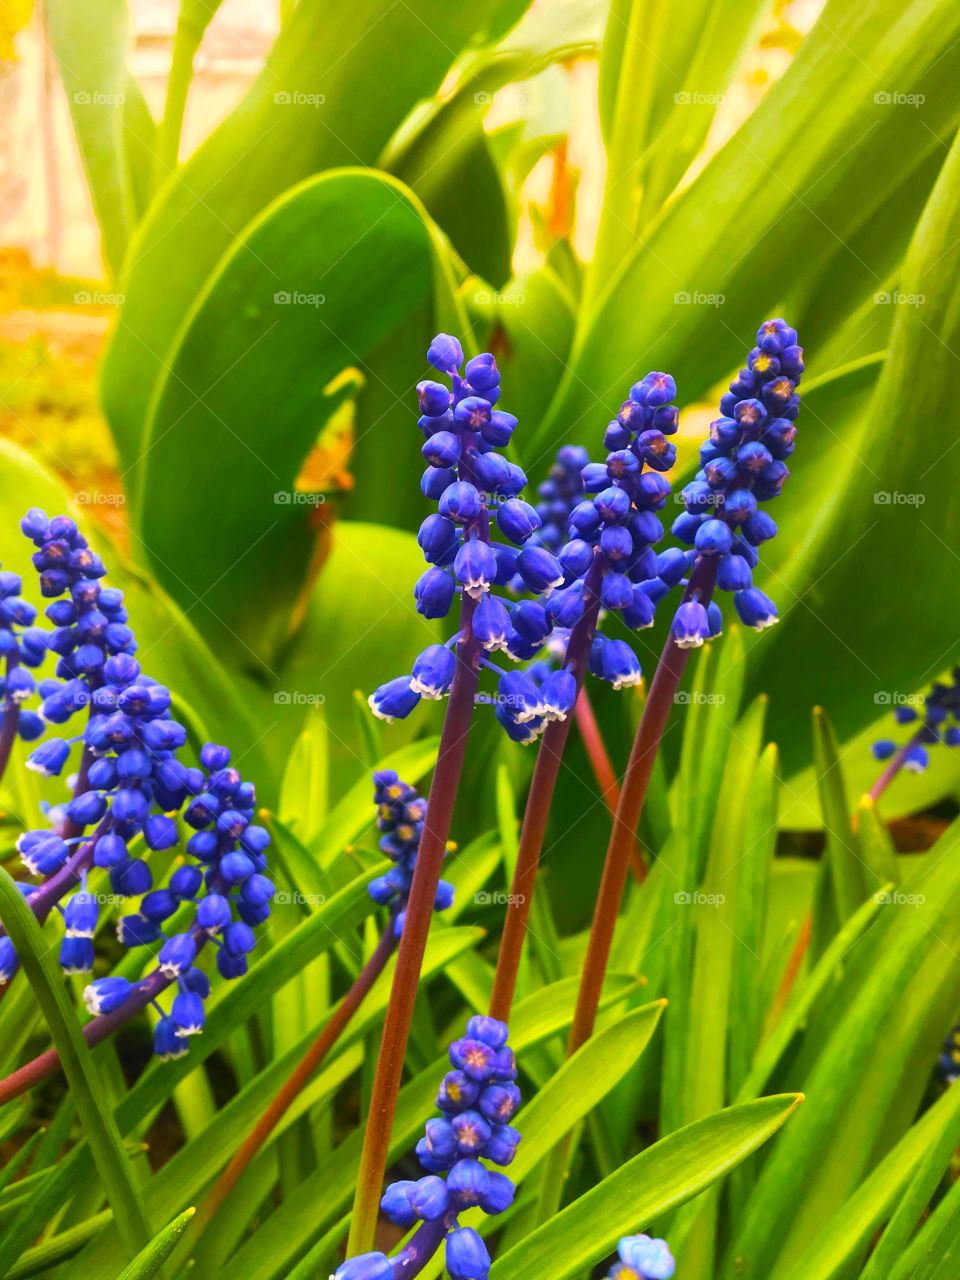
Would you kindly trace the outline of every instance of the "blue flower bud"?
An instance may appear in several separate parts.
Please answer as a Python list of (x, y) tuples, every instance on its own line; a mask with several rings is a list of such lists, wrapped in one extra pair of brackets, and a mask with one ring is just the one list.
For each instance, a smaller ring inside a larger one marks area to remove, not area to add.
[(705, 521), (696, 532), (695, 542), (696, 549), (701, 555), (724, 556), (730, 552), (733, 539), (731, 531), (725, 521), (715, 518)]
[(457, 1152), (461, 1155), (480, 1155), (493, 1134), (490, 1125), (479, 1112), (468, 1110), (453, 1117), (450, 1123), (455, 1135)]
[(487, 1192), (480, 1200), (480, 1206), (487, 1215), (495, 1215), (506, 1211), (513, 1203), (515, 1196), (515, 1186), (513, 1182), (508, 1176), (496, 1171), (489, 1171), (489, 1184)]
[(159, 1019), (154, 1030), (154, 1052), (161, 1061), (169, 1061), (179, 1057), (187, 1052), (186, 1040), (178, 1034), (177, 1024), (172, 1017), (166, 1016)]
[(510, 464), (499, 453), (488, 451), (477, 456), (473, 463), (473, 469), (476, 479), (484, 490), (489, 493), (507, 493), (513, 490), (513, 474)]
[(599, 673), (606, 682), (610, 683), (615, 690), (639, 684), (642, 677), (641, 667), (635, 653), (626, 642), (619, 640), (607, 640), (600, 650), (601, 669)]
[(19, 960), (14, 947), (7, 935), (0, 935), (0, 986), (5, 985), (11, 981), (19, 967)]
[(456, 468), (440, 468), (428, 465), (421, 477), (420, 488), (424, 497), (436, 502), (449, 485), (456, 480)]
[(216, 960), (218, 971), (222, 977), (228, 980), (235, 980), (245, 975), (248, 970), (248, 962), (245, 955), (233, 956), (222, 949), (217, 952)]
[(504, 604), (497, 598), (488, 594), (482, 598), (475, 610), (472, 623), (473, 635), (487, 651), (491, 651), (504, 648), (512, 628), (511, 619)]
[(479, 1096), (481, 1086), (463, 1071), (455, 1070), (447, 1073), (441, 1084), (436, 1103), (440, 1110), (449, 1113), (454, 1113), (472, 1106)]
[(680, 604), (673, 621), (671, 631), (675, 644), (681, 648), (700, 647), (709, 636), (709, 622), (706, 609), (699, 601), (691, 600)]
[(463, 1072), (474, 1081), (481, 1082), (490, 1079), (497, 1062), (496, 1053), (491, 1047), (479, 1040), (468, 1036), (454, 1041), (450, 1046), (449, 1054), (452, 1065)]
[(165, 942), (158, 955), (158, 961), (159, 967), (164, 976), (175, 978), (190, 968), (196, 957), (196, 942), (191, 935), (183, 933), (173, 935)]
[(202, 884), (202, 875), (198, 868), (191, 866), (183, 866), (174, 871), (170, 878), (169, 885), (170, 892), (179, 900), (193, 899), (200, 891)]
[(348, 1260), (339, 1266), (334, 1274), (333, 1280), (392, 1280), (394, 1273), (393, 1264), (389, 1258), (378, 1252), (371, 1252)]
[(633, 630), (647, 629), (653, 625), (656, 612), (656, 604), (649, 594), (645, 591), (643, 585), (635, 585), (632, 589), (632, 598), (628, 607), (623, 610), (622, 614), (625, 624)]
[(122, 1006), (129, 998), (133, 992), (133, 986), (126, 978), (119, 976), (112, 976), (93, 981), (84, 989), (83, 998), (87, 1010), (94, 1016), (110, 1013)]
[(525, 501), (512, 497), (500, 506), (496, 516), (498, 525), (503, 534), (515, 543), (522, 544), (535, 532), (541, 528), (542, 522), (535, 508)]
[(460, 458), (462, 446), (461, 437), (454, 432), (448, 431), (438, 431), (429, 437), (421, 448), (421, 453), (424, 459), (434, 467), (442, 469), (454, 467)]
[(449, 611), (455, 590), (454, 579), (444, 570), (435, 566), (427, 570), (416, 583), (414, 590), (417, 611), (425, 617), (431, 619), (445, 617)]
[(570, 671), (558, 670), (549, 674), (542, 683), (540, 690), (540, 697), (545, 719), (563, 721), (573, 711), (577, 697), (577, 689), (576, 680)]
[(734, 603), (739, 616), (744, 625), (757, 631), (773, 625), (778, 621), (777, 609), (773, 602), (763, 593), (754, 587), (737, 592), (734, 596)]
[(152, 886), (153, 880), (149, 865), (143, 860), (129, 858), (110, 869), (110, 881), (114, 892), (122, 896), (136, 896), (146, 893)]
[(171, 1016), (176, 1029), (176, 1034), (182, 1038), (202, 1033), (206, 1014), (203, 1000), (198, 994), (188, 991), (181, 991), (174, 999)]
[(915, 722), (918, 718), (918, 713), (915, 707), (905, 703), (901, 703), (894, 708), (894, 719), (899, 724), (905, 724)]
[(419, 703), (420, 695), (410, 688), (411, 676), (396, 678), (379, 687), (368, 699), (368, 703), (375, 715), (389, 723), (398, 718), (405, 719)]
[(465, 542), (458, 551), (454, 564), (454, 572), (457, 580), (470, 597), (478, 599), (488, 590), (497, 572), (496, 556), (489, 544), (479, 538), (475, 537)]
[(435, 895), (434, 908), (437, 911), (447, 910), (453, 905), (455, 897), (455, 890), (453, 885), (441, 879), (438, 883), (437, 890)]
[(542, 714), (539, 689), (529, 675), (521, 671), (512, 671), (504, 674), (499, 680), (497, 698), (498, 704), (507, 711), (511, 719), (521, 724), (531, 721)]
[(920, 773), (924, 772), (928, 766), (929, 762), (929, 754), (927, 750), (924, 746), (917, 744), (910, 747), (906, 753), (904, 760), (904, 768), (911, 772)]
[(107, 807), (107, 801), (105, 796), (97, 792), (88, 791), (72, 798), (66, 806), (66, 813), (71, 822), (82, 828), (97, 823), (105, 814)]
[(429, 1175), (410, 1185), (409, 1201), (416, 1217), (424, 1221), (433, 1221), (444, 1216), (449, 1208), (450, 1197), (446, 1182), (441, 1178), (434, 1175)]
[(161, 851), (175, 847), (179, 841), (177, 826), (173, 819), (165, 815), (154, 814), (148, 817), (144, 825), (144, 838), (148, 848), (155, 851)]
[(442, 564), (449, 563), (453, 558), (459, 545), (459, 538), (455, 524), (436, 512), (425, 518), (420, 527), (417, 540), (428, 563)]
[(748, 564), (741, 556), (734, 554), (723, 555), (720, 560), (717, 573), (717, 585), (721, 590), (733, 592), (748, 589), (752, 584), (752, 573)]
[(87, 891), (81, 891), (71, 896), (64, 908), (65, 931), (67, 936), (92, 939), (95, 934), (98, 917), (97, 899)]
[(451, 650), (442, 645), (436, 644), (430, 646), (419, 655), (414, 664), (410, 687), (417, 693), (429, 699), (439, 699), (448, 691), (456, 669), (456, 658)]
[(490, 1255), (481, 1237), (474, 1229), (467, 1227), (457, 1227), (446, 1236), (445, 1253), (446, 1268), (452, 1280), (487, 1280), (491, 1264)]
[(564, 579), (563, 571), (558, 561), (553, 555), (542, 548), (527, 546), (517, 556), (517, 569), (529, 590), (535, 594), (546, 594), (562, 584)]
[(512, 1162), (521, 1139), (519, 1132), (509, 1124), (494, 1125), (484, 1151), (485, 1156), (493, 1162), (502, 1166), (507, 1166)]
[(68, 847), (62, 839), (50, 832), (40, 831), (30, 831), (20, 836), (15, 844), (24, 864), (33, 875), (45, 877), (51, 875), (64, 865), (69, 855)]
[(484, 425), (490, 421), (492, 408), (491, 403), (488, 399), (477, 396), (467, 396), (458, 402), (454, 409), (454, 420), (458, 425), (471, 431), (480, 431)]
[(489, 1191), (489, 1173), (475, 1157), (464, 1157), (454, 1164), (447, 1177), (447, 1185), (451, 1198), (458, 1207), (464, 1208), (479, 1204)]
[(768, 514), (761, 510), (757, 510), (743, 523), (742, 534), (749, 544), (755, 547), (775, 536), (777, 531), (777, 525)]
[(67, 936), (62, 939), (58, 962), (67, 974), (87, 973), (93, 968), (95, 957), (93, 942), (88, 938)]
[(380, 1207), (386, 1217), (396, 1225), (406, 1229), (412, 1225), (419, 1217), (411, 1203), (411, 1194), (417, 1185), (414, 1181), (405, 1180), (396, 1182), (388, 1186), (380, 1201)]
[(418, 383), (416, 390), (421, 413), (427, 416), (438, 416), (446, 412), (450, 403), (450, 392), (444, 385), (430, 380), (424, 380)]
[(887, 760), (894, 755), (897, 749), (897, 745), (894, 741), (887, 739), (875, 741), (872, 745), (871, 750), (873, 755), (876, 760), (881, 761)]
[(641, 1234), (620, 1239), (618, 1246), (618, 1254), (623, 1266), (632, 1270), (639, 1280), (670, 1280), (675, 1270), (675, 1262), (665, 1241)]
[(463, 352), (460, 342), (453, 336), (440, 333), (433, 339), (428, 350), (427, 357), (430, 364), (440, 372), (451, 374), (457, 371), (463, 360)]
[(601, 532), (599, 545), (607, 560), (614, 564), (619, 564), (628, 560), (634, 554), (634, 540), (627, 526), (617, 524), (606, 527)]
[(147, 920), (141, 914), (122, 917), (118, 922), (116, 931), (119, 942), (124, 946), (131, 947), (146, 945), (153, 945), (161, 936), (160, 927), (157, 923)]
[(517, 418), (511, 414), (495, 409), (491, 414), (489, 420), (481, 426), (480, 431), (485, 442), (495, 447), (505, 447), (509, 442), (517, 423)]
[(457, 481), (450, 485), (444, 492), (439, 501), (440, 514), (457, 523), (467, 523), (477, 518), (482, 510), (481, 494), (474, 485), (465, 481)]
[(50, 738), (34, 750), (26, 760), (26, 767), (38, 773), (44, 777), (59, 776), (70, 755), (70, 744), (60, 738)]

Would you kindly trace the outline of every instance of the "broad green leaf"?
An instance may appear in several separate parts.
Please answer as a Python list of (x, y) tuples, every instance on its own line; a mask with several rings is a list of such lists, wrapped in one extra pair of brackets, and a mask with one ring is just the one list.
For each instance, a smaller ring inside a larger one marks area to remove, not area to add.
[(919, 1177), (920, 1167), (936, 1150), (945, 1134), (954, 1132), (960, 1120), (960, 1092), (950, 1089), (909, 1128), (900, 1141), (855, 1192), (835, 1211), (794, 1264), (784, 1272), (782, 1280), (808, 1280), (813, 1276), (826, 1280), (846, 1275), (851, 1260), (866, 1251), (877, 1231), (913, 1179)]
[[(412, 312), (438, 288), (450, 294), (440, 245), (422, 207), (400, 182), (370, 170), (333, 170), (289, 190), (264, 210), (230, 247), (187, 313), (166, 356), (167, 371), (158, 381), (144, 427), (135, 512), (144, 553), (163, 584), (186, 605), (199, 596), (206, 607), (197, 621), (223, 645), (269, 652), (285, 639), (289, 617), (315, 552), (316, 495), (298, 493), (297, 478), (327, 419), (344, 398), (343, 370), (363, 363), (381, 341), (409, 324)], [(358, 422), (353, 453), (357, 473), (374, 492), (384, 494), (397, 473), (393, 449), (384, 447), (388, 426), (380, 420)], [(423, 505), (417, 488), (416, 411), (407, 398), (419, 367), (410, 366), (403, 384), (393, 387), (391, 413), (409, 424), (413, 472), (410, 493), (414, 511)], [(400, 586), (382, 577), (377, 594), (385, 606), (373, 612), (369, 625), (377, 623)], [(206, 500), (210, 475), (233, 496), (230, 504), (210, 505)], [(236, 588), (236, 573), (259, 599), (257, 611), (248, 610)], [(188, 446), (194, 463), (186, 471), (179, 462)], [(376, 563), (362, 566), (376, 576)]]
[(549, 1275), (552, 1280), (579, 1280), (586, 1270), (613, 1251), (620, 1236), (638, 1231), (672, 1208), (705, 1190), (769, 1139), (786, 1120), (801, 1099), (794, 1095), (780, 1095), (726, 1110), (684, 1128), (645, 1150), (493, 1263), (490, 1280), (529, 1280), (530, 1276)]
[(93, 0), (78, 6), (68, 0), (48, 0), (47, 19), (51, 43), (60, 68), (89, 189), (102, 234), (104, 256), (113, 274), (118, 273), (136, 220), (136, 208), (125, 165), (126, 147), (125, 123), (131, 110), (145, 111), (139, 91), (127, 72), (127, 53), (130, 38), (128, 8), (125, 0)]
[[(751, 1266), (757, 1274), (774, 1274), (795, 1260), (826, 1215), (849, 1194), (910, 1123), (922, 1096), (929, 1067), (960, 1000), (960, 966), (955, 962), (960, 943), (960, 860), (956, 858), (960, 829), (956, 823), (937, 843), (935, 858), (882, 903), (882, 921), (848, 957), (843, 981), (815, 1019), (790, 1077), (818, 1102), (799, 1119), (763, 1166), (747, 1212), (732, 1243), (725, 1267)], [(799, 1202), (785, 1191), (800, 1180), (806, 1190)], [(876, 1053), (876, 1043), (884, 1043), (884, 1053)]]
[(24, 974), (43, 1013), (63, 1065), (97, 1168), (114, 1210), (126, 1248), (135, 1252), (150, 1237), (151, 1232), (113, 1116), (103, 1111), (96, 1071), (80, 1029), (80, 1025), (53, 955), (32, 912), (10, 876), (0, 869), (0, 910), (5, 928), (19, 955)]
[(324, 708), (321, 704), (309, 713), (304, 728), (295, 743), (284, 770), (280, 793), (279, 813), (285, 824), (291, 827), (301, 841), (309, 843), (317, 833), (328, 810), (328, 768), (329, 734)]
[(890, 1280), (950, 1280), (956, 1276), (960, 1259), (960, 1184), (955, 1181), (946, 1193), (918, 1234), (889, 1273)]
[[(435, 91), (459, 52), (474, 38), (502, 33), (524, 10), (523, 0), (483, 0), (469, 8), (419, 0), (384, 9), (380, 0), (360, 0), (349, 7), (326, 0), (303, 0), (295, 6), (261, 72), (240, 104), (167, 184), (135, 237), (123, 286), (127, 302), (104, 369), (103, 395), (125, 470), (141, 463), (147, 406), (173, 347), (176, 331), (231, 243), (274, 199), (303, 180), (339, 165), (373, 165), (394, 131), (417, 102)], [(331, 292), (308, 255), (303, 278), (276, 281), (271, 291)], [(405, 292), (386, 286), (373, 307), (391, 309), (389, 293)], [(360, 269), (347, 282), (356, 287), (365, 273)], [(362, 109), (358, 109), (357, 85), (364, 85)], [(247, 356), (246, 345), (234, 350), (234, 359)], [(198, 394), (206, 394), (210, 383), (197, 384)], [(354, 363), (348, 352), (343, 364)]]
[(118, 1280), (148, 1280), (159, 1273), (167, 1259), (171, 1254), (194, 1214), (195, 1210), (190, 1208), (176, 1218), (153, 1239), (150, 1243), (118, 1276)]

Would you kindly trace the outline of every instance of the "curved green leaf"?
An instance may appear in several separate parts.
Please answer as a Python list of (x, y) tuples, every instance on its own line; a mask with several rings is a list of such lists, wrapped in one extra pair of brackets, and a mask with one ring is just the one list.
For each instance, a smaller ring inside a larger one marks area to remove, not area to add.
[(120, 1274), (116, 1280), (148, 1280), (158, 1274), (171, 1254), (195, 1213), (194, 1209), (190, 1208), (176, 1218), (154, 1238)]
[(490, 1280), (528, 1280), (532, 1276), (549, 1275), (551, 1280), (579, 1280), (586, 1270), (613, 1251), (620, 1236), (640, 1230), (666, 1212), (705, 1190), (755, 1151), (777, 1131), (802, 1099), (796, 1095), (780, 1095), (727, 1109), (676, 1132), (648, 1148), (493, 1263)]
[(28, 981), (43, 1013), (59, 1055), (99, 1173), (112, 1206), (122, 1238), (128, 1250), (135, 1253), (152, 1234), (113, 1115), (102, 1104), (102, 1087), (91, 1061), (90, 1052), (81, 1033), (80, 1024), (50, 946), (34, 916), (12, 878), (0, 868), (0, 916), (23, 966), (23, 981)]

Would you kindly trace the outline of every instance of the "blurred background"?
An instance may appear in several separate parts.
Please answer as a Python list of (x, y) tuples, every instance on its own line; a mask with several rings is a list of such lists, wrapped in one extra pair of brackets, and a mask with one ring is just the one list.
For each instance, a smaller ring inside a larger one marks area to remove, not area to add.
[[(516, 453), (535, 486), (566, 439), (600, 450), (603, 428), (634, 379), (659, 366), (676, 374), (683, 408), (678, 479), (688, 476), (717, 398), (768, 314), (786, 314), (807, 349), (807, 386), (795, 473), (775, 516), (783, 523), (759, 584), (779, 601), (782, 625), (747, 645), (747, 694), (769, 693), (769, 726), (785, 761), (781, 821), (796, 848), (816, 852), (821, 819), (809, 722), (818, 703), (835, 721), (852, 798), (873, 780), (869, 741), (888, 734), (891, 707), (912, 698), (957, 661), (957, 459), (954, 409), (957, 188), (950, 161), (957, 123), (955, 14), (931, 0), (910, 9), (819, 0), (685, 0), (685, 4), (494, 0), (453, 13), (438, 3), (265, 3), (260, 0), (13, 1), (0, 10), (0, 424), (6, 524), (27, 504), (74, 504), (139, 602), (142, 651), (212, 735), (250, 741), (245, 770), (260, 769), (267, 799), (277, 790), (281, 758), (309, 716), (325, 717), (337, 782), (350, 783), (381, 745), (358, 696), (396, 673), (433, 631), (413, 610), (420, 465), (412, 393), (434, 330), (462, 331), (469, 347), (494, 350), (504, 370), (504, 406), (520, 415)], [(960, 769), (944, 750), (924, 779), (899, 779), (886, 800), (902, 848), (922, 845), (955, 809)], [(489, 800), (494, 759), (522, 772), (530, 762), (485, 724), (466, 810)], [(623, 763), (639, 704), (596, 690), (597, 709), (614, 763)], [(574, 755), (568, 815), (594, 800), (588, 767)], [(437, 727), (426, 712), (383, 733), (392, 747)], [(647, 670), (662, 643), (662, 624), (637, 640)], [(26, 561), (15, 531), (0, 538), (3, 561)], [(603, 813), (591, 807), (582, 841), (603, 839)]]

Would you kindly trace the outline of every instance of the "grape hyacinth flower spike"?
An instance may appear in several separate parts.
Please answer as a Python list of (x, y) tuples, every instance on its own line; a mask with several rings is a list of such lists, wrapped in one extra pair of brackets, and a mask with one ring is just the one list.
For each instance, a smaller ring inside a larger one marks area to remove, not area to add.
[[(427, 802), (411, 785), (402, 781), (394, 770), (380, 770), (373, 774), (377, 812), (377, 827), (381, 835), (379, 849), (396, 864), (389, 872), (371, 882), (369, 890), (371, 896), (379, 905), (390, 906), (392, 932), (399, 938), (402, 932), (404, 918), (426, 816)], [(440, 880), (435, 897), (435, 910), (444, 910), (453, 904), (454, 893), (452, 885)]]
[(779, 318), (765, 322), (758, 331), (756, 345), (720, 402), (721, 416), (710, 424), (709, 437), (700, 450), (701, 469), (681, 493), (686, 511), (673, 522), (673, 535), (694, 549), (695, 557), (691, 574), (692, 590), (688, 590), (674, 618), (673, 637), (680, 648), (697, 647), (719, 633), (722, 623), (719, 608), (709, 605), (713, 586), (733, 595), (735, 608), (743, 624), (758, 631), (772, 625), (779, 619), (775, 604), (753, 584), (753, 573), (759, 562), (759, 547), (776, 535), (777, 525), (761, 505), (778, 497), (789, 474), (786, 461), (794, 451), (799, 403), (797, 388), (804, 370), (803, 351), (797, 344), (797, 332)]
[[(216, 968), (225, 980), (243, 976), (256, 940), (254, 930), (270, 916), (274, 887), (266, 874), (269, 834), (255, 822), (256, 797), (253, 784), (243, 779), (226, 747), (207, 742), (194, 766), (180, 759), (188, 737), (184, 726), (171, 717), (171, 692), (141, 670), (121, 591), (102, 585), (105, 569), (72, 520), (32, 510), (21, 525), (37, 549), (34, 558), (52, 624), (48, 649), (58, 655), (56, 678), (41, 685), (43, 721), (65, 727), (82, 710), (88, 714), (80, 734), (44, 740), (27, 763), (47, 777), (61, 776), (76, 747), (81, 751), (72, 798), (48, 811), (48, 828), (23, 832), (16, 845), (27, 871), (43, 883), (22, 886), (29, 905), (41, 923), (54, 908), (62, 912), (65, 930), (59, 959), (67, 972), (90, 972), (94, 963), (99, 898), (91, 880), (107, 876), (112, 895), (139, 900), (118, 922), (117, 937), (125, 947), (151, 947), (158, 966), (138, 983), (118, 977), (96, 979), (85, 989), (84, 1000), (94, 1019), (83, 1031), (92, 1044), (150, 1002), (159, 1010), (154, 1046), (161, 1059), (185, 1053), (189, 1037), (202, 1031), (209, 978), (195, 963), (206, 943), (216, 947)], [(46, 1055), (0, 1084), (0, 1097), (5, 1099), (56, 1067), (56, 1055)], [(0, 942), (0, 973), (7, 982), (18, 967), (8, 939)], [(169, 987), (175, 990), (170, 1010), (161, 1009), (156, 998)]]
[(924, 772), (929, 764), (929, 747), (942, 744), (951, 747), (960, 747), (960, 665), (952, 670), (950, 683), (936, 682), (919, 704), (903, 703), (895, 707), (893, 714), (897, 724), (915, 726), (908, 739), (899, 745), (892, 739), (882, 739), (872, 743), (872, 753), (875, 759), (885, 763), (885, 767), (868, 794), (868, 800), (875, 802), (902, 769), (916, 773)]
[(639, 1234), (622, 1238), (618, 1245), (618, 1261), (609, 1272), (609, 1280), (669, 1280), (675, 1274), (675, 1261), (665, 1240)]
[(459, 1223), (459, 1214), (477, 1205), (490, 1216), (504, 1212), (513, 1202), (515, 1189), (510, 1177), (489, 1165), (504, 1167), (512, 1162), (521, 1138), (511, 1122), (521, 1102), (515, 1057), (509, 1046), (507, 1025), (491, 1017), (475, 1016), (467, 1022), (465, 1036), (454, 1041), (448, 1050), (452, 1068), (441, 1081), (436, 1104), (440, 1114), (427, 1122), (416, 1152), (425, 1175), (419, 1179), (399, 1181), (388, 1187), (381, 1200), (382, 1212), (397, 1226), (406, 1229), (421, 1224), (404, 1248), (393, 1259), (375, 1251), (349, 1259), (337, 1269), (334, 1280), (358, 1280), (376, 1276), (391, 1280), (418, 1275), (442, 1244), (445, 1248), (446, 1271), (455, 1280), (487, 1280), (492, 1260), (478, 1231)]
[[(460, 629), (444, 644), (432, 644), (415, 659), (412, 672), (381, 685), (367, 700), (375, 715), (387, 721), (408, 716), (423, 698), (435, 700), (449, 695), (457, 665), (456, 653), (467, 654), (478, 670), (483, 666), (498, 672), (490, 657), (500, 650), (514, 662), (532, 658), (549, 633), (541, 604), (515, 605), (501, 593), (509, 584), (541, 596), (562, 583), (565, 576), (556, 558), (536, 535), (543, 521), (535, 508), (519, 497), (527, 483), (525, 474), (498, 451), (509, 443), (518, 420), (498, 407), (501, 378), (493, 357), (486, 353), (464, 363), (462, 348), (455, 338), (440, 334), (431, 345), (427, 356), (436, 369), (449, 377), (452, 386), (430, 379), (418, 384), (419, 425), (426, 438), (421, 451), (427, 464), (421, 483), (422, 493), (439, 508), (422, 522), (417, 539), (429, 567), (414, 586), (415, 606), (425, 618), (445, 618), (458, 591), (462, 600)], [(555, 709), (542, 704), (524, 676), (507, 677), (507, 692), (497, 699), (498, 717), (509, 732), (521, 723), (520, 737), (532, 740)], [(490, 539), (493, 521), (505, 541)]]

